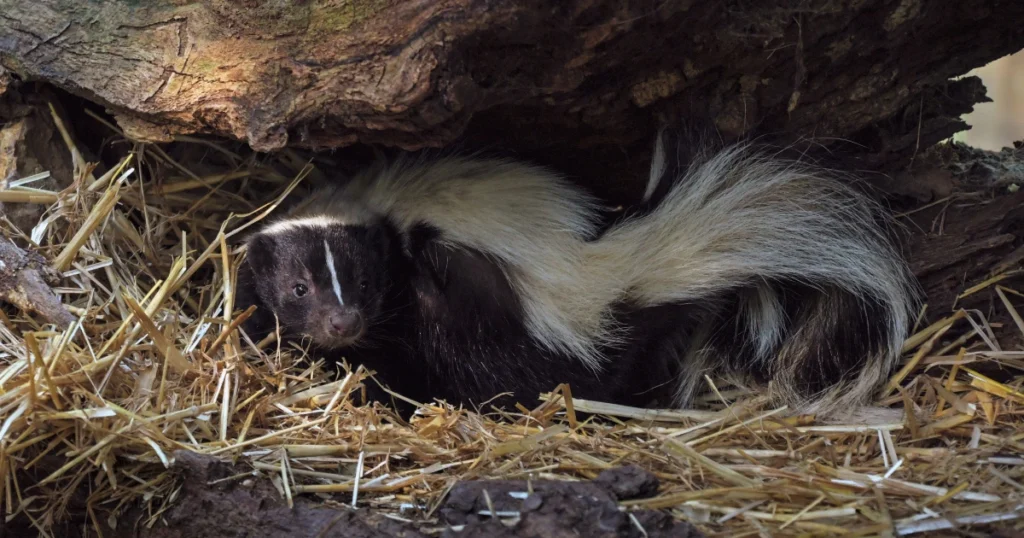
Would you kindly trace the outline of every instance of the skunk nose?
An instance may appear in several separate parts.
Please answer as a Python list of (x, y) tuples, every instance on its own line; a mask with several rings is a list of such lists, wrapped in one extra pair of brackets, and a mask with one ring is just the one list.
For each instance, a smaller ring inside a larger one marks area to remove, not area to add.
[(362, 318), (358, 311), (352, 310), (346, 310), (344, 311), (332, 313), (329, 320), (334, 332), (340, 336), (351, 336), (359, 334), (362, 330), (363, 322)]

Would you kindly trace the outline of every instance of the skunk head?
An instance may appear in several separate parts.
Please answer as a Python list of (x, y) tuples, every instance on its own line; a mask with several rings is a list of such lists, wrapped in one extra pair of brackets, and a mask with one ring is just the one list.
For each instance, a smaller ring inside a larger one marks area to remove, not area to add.
[(387, 313), (383, 311), (385, 300), (393, 284), (390, 269), (400, 254), (397, 232), (384, 220), (356, 224), (344, 223), (327, 218), (284, 220), (253, 236), (248, 242), (247, 261), (252, 269), (257, 295), (276, 315), (283, 334), (307, 336), (316, 346), (334, 349), (357, 345), (362, 341), (371, 325)]

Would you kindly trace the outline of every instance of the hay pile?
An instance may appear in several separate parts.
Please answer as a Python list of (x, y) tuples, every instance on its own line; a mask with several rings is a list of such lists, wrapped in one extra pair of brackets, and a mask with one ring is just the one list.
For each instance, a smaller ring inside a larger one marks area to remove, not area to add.
[[(879, 404), (890, 409), (853, 424), (824, 424), (765, 406), (760, 397), (715, 384), (701, 411), (649, 411), (575, 400), (561, 387), (519, 414), (482, 414), (427, 402), (410, 425), (384, 408), (353, 405), (367, 377), (364, 371), (333, 373), (322, 364), (302, 361), (302, 351), (274, 341), (253, 343), (236, 329), (246, 313), (232, 311), (234, 275), (239, 261), (237, 234), (266, 215), (290, 190), (305, 188), (317, 175), (315, 167), (287, 153), (260, 161), (203, 141), (179, 141), (195, 159), (179, 162), (157, 146), (133, 145), (114, 135), (106, 147), (123, 154), (119, 165), (96, 177), (72, 144), (77, 183), (60, 193), (35, 190), (30, 182), (15, 182), (4, 200), (44, 201), (52, 205), (35, 230), (19, 230), (3, 221), (3, 233), (22, 246), (35, 245), (64, 275), (57, 291), (78, 320), (67, 330), (57, 331), (9, 308), (0, 325), (0, 468), (7, 517), (24, 517), (42, 534), (84, 510), (84, 526), (99, 535), (108, 534), (126, 508), (140, 502), (145, 508), (144, 526), (158, 525), (180, 487), (169, 469), (172, 451), (183, 449), (232, 459), (272, 479), (285, 499), (326, 492), (343, 502), (384, 511), (400, 519), (436, 523), (434, 509), (455, 481), (480, 478), (581, 479), (629, 462), (655, 472), (663, 488), (654, 498), (624, 503), (629, 507), (662, 508), (695, 523), (712, 536), (743, 536), (919, 534), (990, 521), (1017, 525), (1024, 514), (1024, 398), (1021, 388), (1024, 353), (1002, 350), (991, 325), (979, 312), (958, 311), (919, 329), (907, 343), (904, 367), (893, 377)], [(1010, 301), (1019, 294), (997, 275), (964, 293), (996, 292), (1022, 334), (1024, 322)]]

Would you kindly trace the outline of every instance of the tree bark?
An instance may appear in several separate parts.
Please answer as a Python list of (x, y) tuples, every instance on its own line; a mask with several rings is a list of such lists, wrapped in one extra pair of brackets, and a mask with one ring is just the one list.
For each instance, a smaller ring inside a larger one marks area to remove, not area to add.
[(74, 316), (66, 310), (51, 287), (60, 282), (60, 276), (47, 262), (43, 257), (34, 252), (28, 252), (18, 247), (7, 238), (0, 236), (0, 300), (13, 304), (21, 310), (38, 314), (61, 329), (67, 329), (75, 320)]
[[(131, 138), (165, 142), (179, 135), (198, 133), (238, 139), (263, 152), (290, 146), (323, 149), (365, 143), (412, 149), (442, 146), (466, 137), (482, 144), (497, 142), (528, 155), (573, 161), (565, 170), (588, 168), (607, 175), (647, 148), (658, 123), (693, 117), (709, 120), (727, 138), (772, 132), (783, 143), (811, 136), (825, 143), (841, 137), (858, 145), (863, 169), (894, 171), (922, 161), (926, 148), (966, 127), (960, 116), (986, 97), (978, 78), (950, 79), (1024, 47), (1024, 3), (1019, 0), (732, 0), (725, 2), (686, 0), (403, 0), (329, 0), (310, 2), (123, 0), (0, 0), (0, 93), (24, 80), (48, 83), (106, 107)], [(333, 510), (303, 498), (290, 510), (267, 483), (207, 485), (238, 470), (184, 456), (178, 460), (186, 477), (184, 503), (166, 514), (171, 527), (120, 528), (123, 536), (217, 536), (232, 528), (247, 529), (254, 536), (279, 536), (291, 531), (337, 536), (416, 535), (418, 531), (383, 517)], [(909, 258), (930, 299), (930, 312), (948, 313), (964, 283), (990, 277), (992, 268), (1017, 266), (1024, 257), (1024, 194), (994, 196), (972, 192), (969, 204), (938, 205), (914, 215)], [(0, 261), (13, 270), (0, 274), (0, 296), (63, 326), (72, 319), (46, 287), (47, 274), (37, 256), (0, 241)], [(599, 513), (623, 536), (633, 532), (610, 507), (621, 495), (607, 489), (592, 506), (577, 506), (560, 485), (541, 493), (546, 508), (526, 516), (522, 525), (557, 530), (559, 512), (546, 509), (568, 506), (580, 514)], [(440, 511), (449, 522), (467, 526), (462, 535), (495, 536), (504, 529), (492, 518), (479, 518), (481, 484), (460, 485)], [(649, 512), (644, 527), (680, 537), (694, 531)], [(1, 142), (11, 156), (2, 177), (26, 174), (27, 152)], [(909, 195), (934, 196), (933, 185), (902, 185)]]
[(448, 144), (468, 130), (480, 139), (499, 139), (521, 149), (646, 144), (659, 117), (708, 116), (727, 138), (757, 132), (783, 133), (784, 137), (846, 138), (864, 144), (865, 167), (889, 167), (965, 127), (959, 116), (985, 97), (978, 79), (950, 79), (1024, 46), (1024, 3), (1017, 1), (828, 0), (699, 2), (695, 0), (568, 0), (563, 2), (478, 0), (373, 0), (279, 3), (233, 0), (193, 3), (151, 1), (0, 0), (0, 64), (18, 77), (48, 82), (107, 106), (131, 137), (163, 141), (183, 133), (204, 133), (244, 140), (260, 151), (292, 145), (327, 149), (365, 141), (410, 149)]
[(933, 196), (938, 199), (901, 219), (908, 232), (906, 245), (912, 271), (921, 283), (929, 308), (936, 318), (946, 315), (954, 307), (996, 312), (1001, 321), (1007, 322), (1005, 331), (996, 330), (997, 337), (1003, 334), (1019, 336), (1015, 325), (1002, 307), (992, 309), (988, 307), (996, 296), (992, 288), (963, 298), (957, 298), (967, 288), (994, 276), (1016, 277), (1001, 283), (1020, 283), (1019, 269), (1024, 259), (1024, 192), (1017, 189), (1024, 178), (1024, 143), (1018, 143), (1018, 147), (997, 153), (974, 150), (962, 145), (938, 146), (924, 155), (915, 173), (903, 175), (900, 182), (910, 187), (915, 184), (938, 188)]

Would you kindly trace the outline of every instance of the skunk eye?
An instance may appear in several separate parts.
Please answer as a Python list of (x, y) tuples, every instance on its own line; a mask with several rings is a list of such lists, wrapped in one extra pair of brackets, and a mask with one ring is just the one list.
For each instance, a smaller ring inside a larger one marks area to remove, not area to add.
[(359, 286), (361, 291), (366, 291), (366, 288), (367, 290), (369, 284), (367, 280), (365, 279), (364, 279), (360, 281)]
[(293, 292), (296, 297), (303, 297), (308, 293), (308, 289), (306, 285), (300, 283), (293, 286)]

